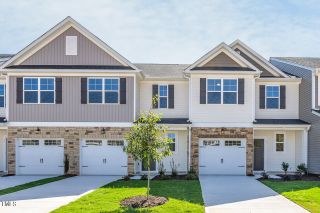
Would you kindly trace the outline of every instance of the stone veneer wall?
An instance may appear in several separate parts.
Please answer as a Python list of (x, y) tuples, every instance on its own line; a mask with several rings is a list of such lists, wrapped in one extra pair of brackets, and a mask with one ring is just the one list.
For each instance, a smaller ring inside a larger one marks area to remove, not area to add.
[(248, 175), (252, 175), (253, 173), (253, 128), (192, 128), (191, 131), (192, 142), (191, 147), (191, 165), (194, 170), (198, 173), (199, 163), (199, 139), (204, 138), (246, 138), (247, 142), (246, 147), (246, 174)]
[[(70, 167), (68, 173), (78, 175), (80, 174), (80, 139), (123, 139), (125, 134), (129, 131), (130, 128), (108, 127), (104, 128), (105, 130), (103, 132), (103, 128), (97, 127), (39, 127), (40, 131), (37, 131), (38, 127), (8, 127), (8, 174), (15, 174), (16, 159), (15, 146), (16, 148), (15, 142), (16, 143), (15, 139), (20, 138), (37, 138), (41, 139), (52, 138), (64, 138), (64, 153), (68, 155), (70, 163)], [(134, 174), (134, 162), (133, 158), (129, 154), (128, 159), (128, 174)]]

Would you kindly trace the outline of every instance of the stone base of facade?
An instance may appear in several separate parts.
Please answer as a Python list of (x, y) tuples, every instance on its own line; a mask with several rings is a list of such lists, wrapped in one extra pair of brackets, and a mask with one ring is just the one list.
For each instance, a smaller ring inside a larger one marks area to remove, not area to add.
[[(26, 127), (8, 127), (8, 174), (15, 174), (16, 170), (16, 152), (15, 154), (16, 146), (16, 139), (23, 138), (30, 138), (34, 139), (37, 138), (41, 139), (56, 138), (60, 138), (64, 139), (64, 153), (68, 155), (70, 163), (68, 174), (79, 175), (80, 173), (80, 139), (123, 139), (125, 135), (131, 128), (105, 127), (107, 128), (91, 127)], [(134, 161), (132, 157), (128, 156), (128, 175), (134, 174)]]
[(191, 128), (191, 165), (192, 169), (196, 171), (198, 174), (199, 170), (199, 139), (204, 138), (246, 138), (246, 174), (248, 175), (252, 175), (253, 173), (253, 128)]

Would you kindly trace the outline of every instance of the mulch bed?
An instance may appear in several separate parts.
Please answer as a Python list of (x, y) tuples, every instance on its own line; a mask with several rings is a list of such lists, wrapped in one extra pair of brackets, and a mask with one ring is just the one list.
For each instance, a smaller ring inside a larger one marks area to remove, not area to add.
[(168, 199), (164, 197), (151, 196), (150, 195), (148, 200), (147, 197), (148, 196), (136, 196), (134, 197), (128, 198), (124, 200), (121, 201), (121, 206), (123, 207), (140, 208), (153, 207), (165, 204), (168, 200)]
[(187, 175), (179, 175), (175, 176), (167, 175), (163, 176), (157, 175), (151, 180), (186, 180)]
[[(287, 176), (286, 182), (287, 181), (293, 181), (297, 180), (308, 181), (320, 181), (320, 176), (318, 175), (312, 174), (304, 175), (301, 177), (298, 175), (294, 175), (290, 174), (288, 175)], [(268, 180), (277, 181), (283, 181), (284, 179), (270, 179)], [(280, 175), (276, 175), (281, 177), (284, 178), (285, 175), (283, 174), (278, 174)], [(263, 180), (263, 178), (258, 179), (261, 180)]]

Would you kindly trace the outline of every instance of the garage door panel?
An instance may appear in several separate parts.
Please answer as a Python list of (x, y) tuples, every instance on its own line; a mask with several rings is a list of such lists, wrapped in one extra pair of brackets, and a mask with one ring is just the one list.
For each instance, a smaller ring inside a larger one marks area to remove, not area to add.
[[(17, 164), (17, 174), (22, 175), (62, 175), (64, 172), (64, 166), (63, 159), (64, 155), (63, 140), (58, 140), (50, 139), (50, 146), (46, 139), (17, 139), (17, 154), (16, 158)], [(59, 142), (59, 144), (55, 144), (55, 142)]]
[(127, 175), (127, 154), (123, 151), (124, 141), (122, 140), (83, 140), (81, 148), (81, 174), (84, 175)]
[(243, 139), (203, 139), (199, 141), (199, 173), (203, 175), (244, 175), (245, 173), (246, 151), (245, 147), (246, 141)]

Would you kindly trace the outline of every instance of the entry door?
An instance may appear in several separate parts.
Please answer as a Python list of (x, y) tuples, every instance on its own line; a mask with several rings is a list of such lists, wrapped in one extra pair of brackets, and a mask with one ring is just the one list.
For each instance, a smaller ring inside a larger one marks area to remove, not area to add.
[[(150, 171), (156, 171), (156, 161), (154, 160), (150, 160)], [(146, 161), (142, 161), (141, 167), (142, 171), (148, 171), (147, 162)]]
[(262, 139), (255, 139), (254, 142), (254, 170), (256, 171), (260, 171), (264, 170), (264, 140)]

